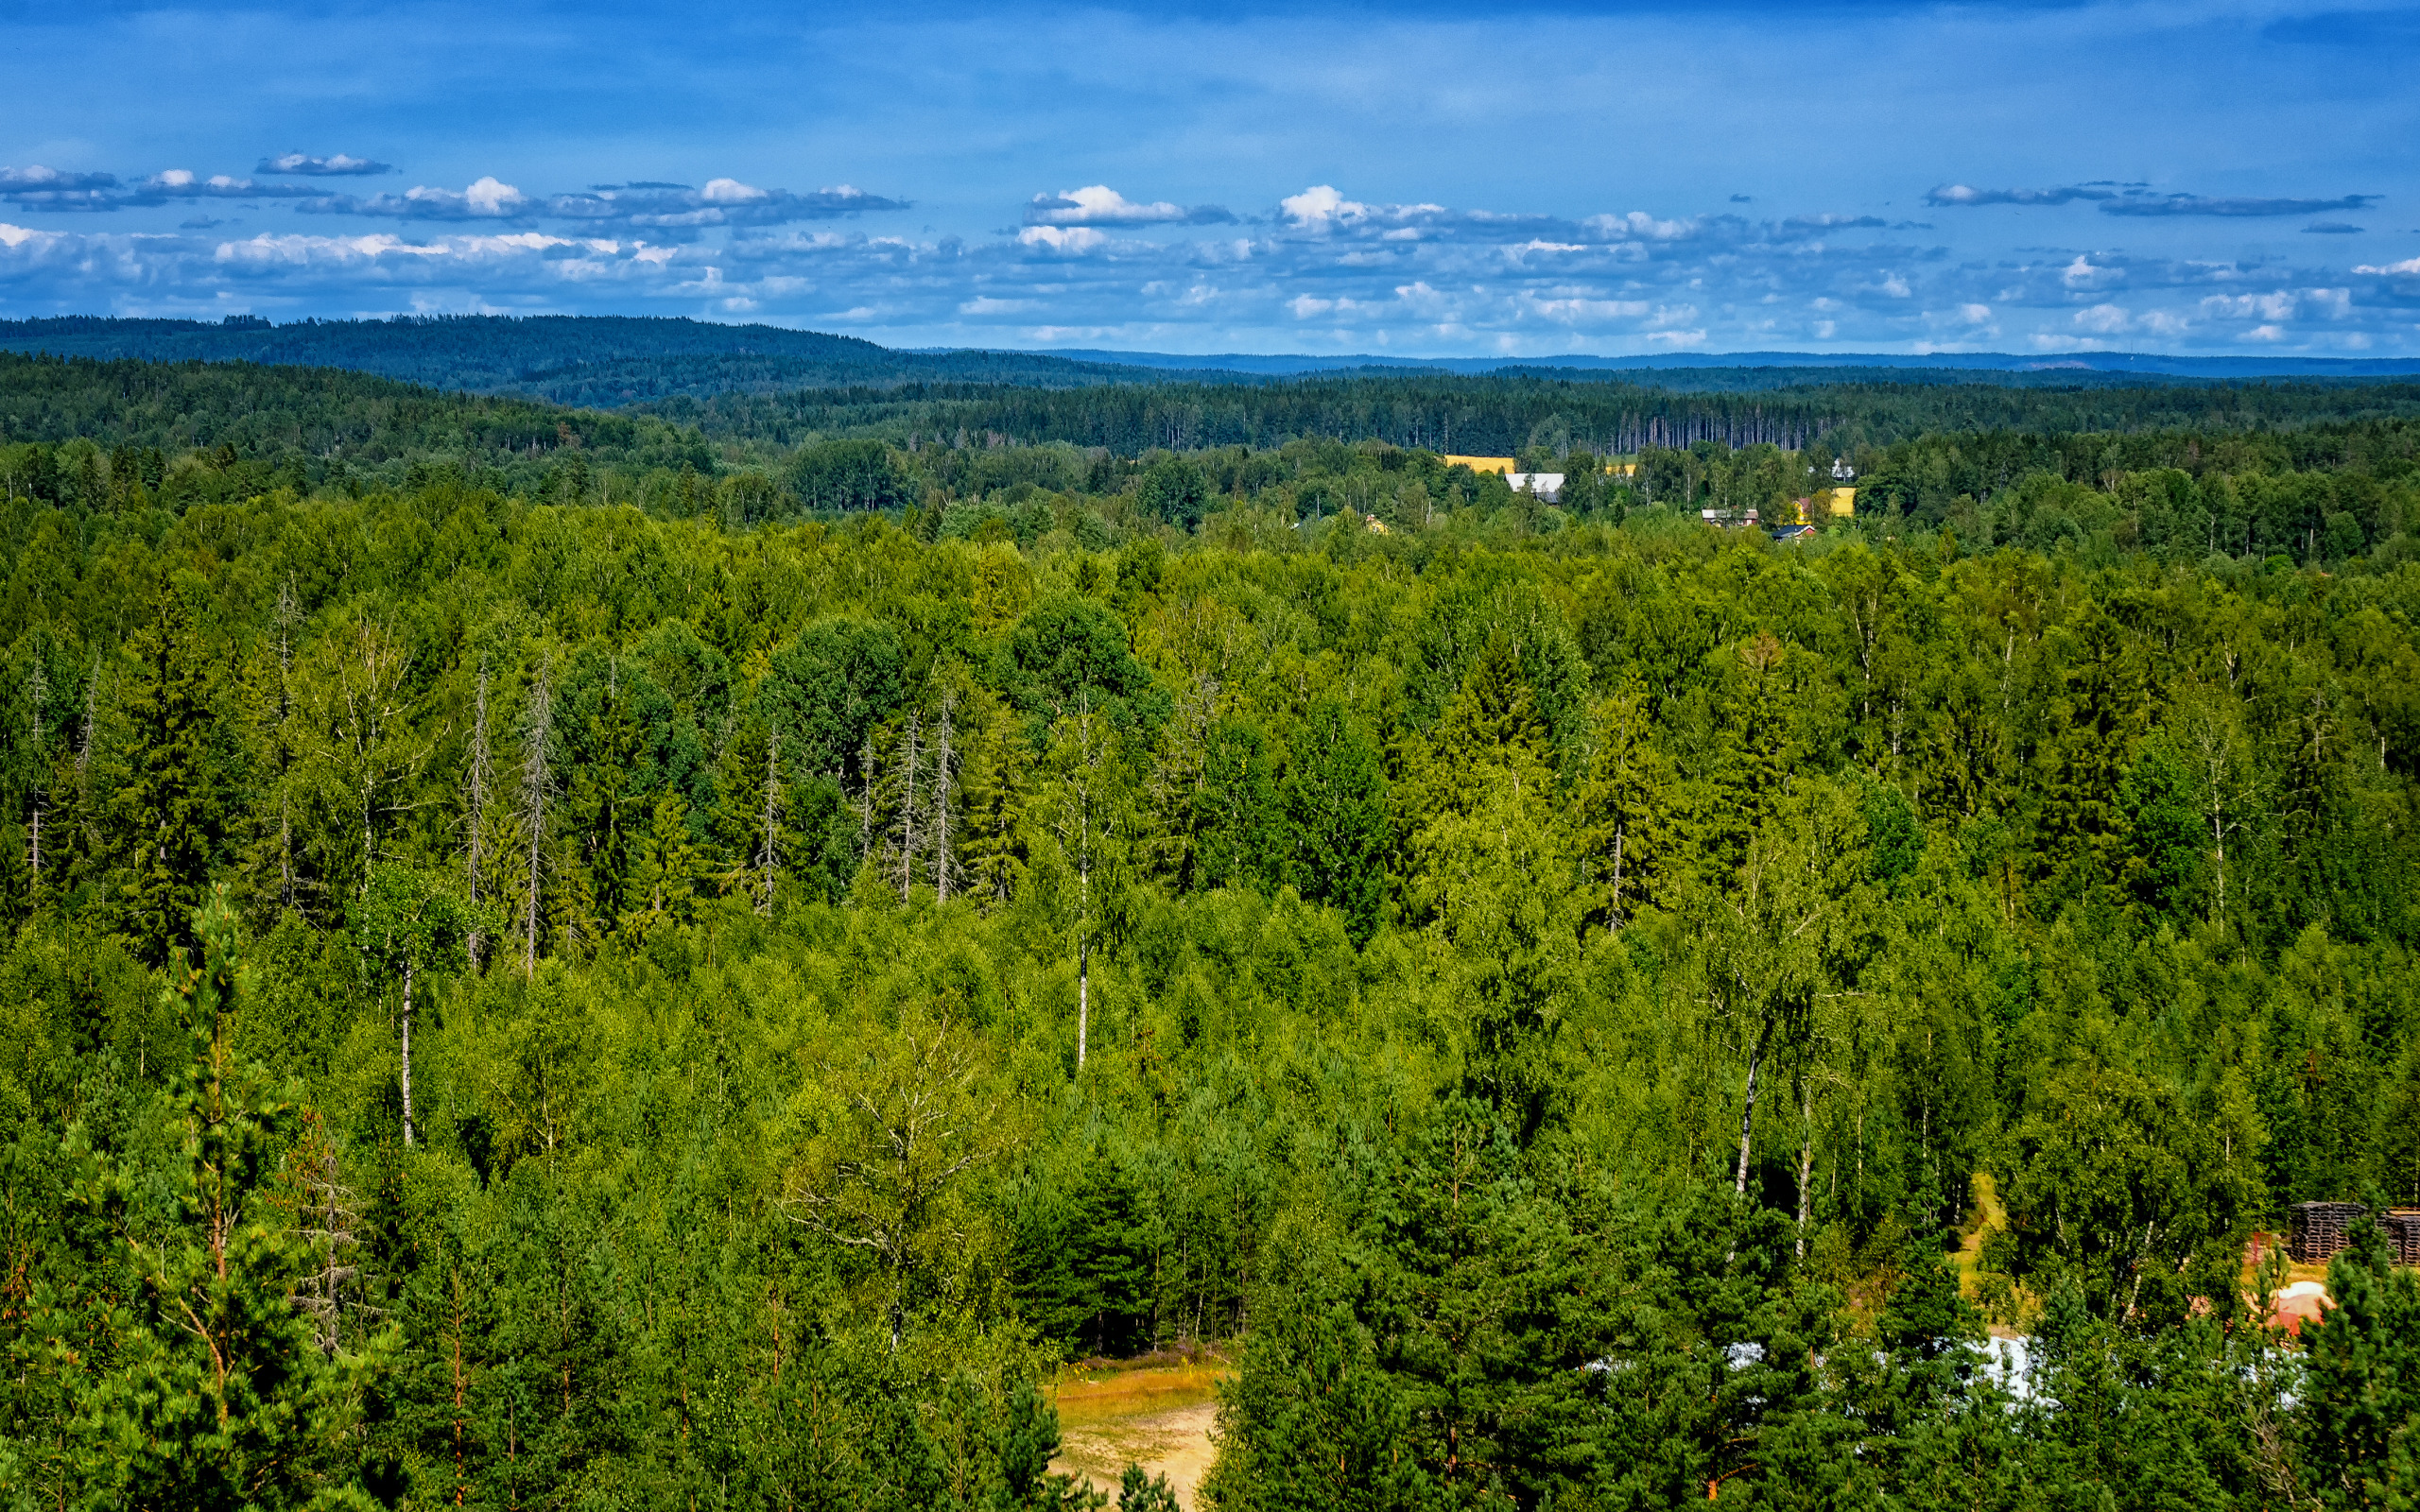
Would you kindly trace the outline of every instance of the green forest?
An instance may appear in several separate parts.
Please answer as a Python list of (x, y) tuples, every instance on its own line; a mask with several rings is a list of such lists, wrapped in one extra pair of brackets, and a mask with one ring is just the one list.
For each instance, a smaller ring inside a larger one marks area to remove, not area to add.
[[(0, 1505), (16, 1508), (1174, 1508), (1172, 1489), (1137, 1469), (1112, 1500), (1054, 1466), (1062, 1366), (1158, 1355), (1221, 1361), (1211, 1508), (2389, 1508), (2420, 1496), (2420, 1281), (2368, 1223), (2325, 1273), (2336, 1311), (2296, 1337), (2267, 1326), (2284, 1264), (2245, 1251), (2307, 1199), (2420, 1207), (2420, 416), (2407, 386), (1883, 386), (1697, 394), (1529, 377), (836, 391), (581, 410), (316, 369), (6, 356), (0, 374)], [(1796, 542), (1703, 523), (1705, 509), (1785, 511), (1841, 465), (1857, 472), (1857, 513)], [(1551, 503), (1443, 460), (1450, 441), (1566, 474)]]

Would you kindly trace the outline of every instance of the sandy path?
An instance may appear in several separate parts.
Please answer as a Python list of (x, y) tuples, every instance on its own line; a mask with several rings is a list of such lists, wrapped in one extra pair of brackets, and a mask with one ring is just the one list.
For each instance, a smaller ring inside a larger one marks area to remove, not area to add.
[(1215, 1418), (1215, 1404), (1205, 1402), (1184, 1408), (1065, 1430), (1054, 1469), (1083, 1475), (1092, 1485), (1115, 1497), (1126, 1465), (1136, 1462), (1149, 1473), (1165, 1475), (1184, 1507), (1193, 1508), (1197, 1489), (1214, 1456), (1209, 1435)]

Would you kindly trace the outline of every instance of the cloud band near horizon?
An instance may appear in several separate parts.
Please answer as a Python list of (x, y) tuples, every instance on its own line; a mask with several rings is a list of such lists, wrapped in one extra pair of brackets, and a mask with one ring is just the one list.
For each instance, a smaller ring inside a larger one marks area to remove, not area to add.
[[(1170, 200), (1132, 199), (1104, 186), (1032, 198), (1028, 219), (1060, 218), (979, 239), (791, 227), (773, 217), (825, 218), (899, 202), (849, 191), (821, 206), (717, 180), (701, 190), (656, 183), (596, 189), (579, 207), (472, 187), (445, 216), (496, 223), (423, 235), (283, 231), (233, 236), (51, 231), (0, 222), (0, 298), (24, 314), (106, 310), (130, 314), (666, 313), (834, 329), (905, 345), (1100, 346), (1188, 350), (1377, 351), (1422, 354), (1704, 350), (2097, 350), (2403, 352), (2420, 313), (2420, 265), (2394, 262), (2339, 268), (2277, 261), (2185, 259), (2066, 249), (1988, 263), (1955, 257), (1920, 224), (1821, 215), (1754, 220), (1732, 212), (1663, 217), (1637, 211), (1570, 216), (1357, 200), (1328, 185), (1312, 185), (1248, 222), (1209, 223)], [(758, 207), (767, 219), (683, 220), (699, 211)], [(525, 212), (581, 226), (521, 224)]]

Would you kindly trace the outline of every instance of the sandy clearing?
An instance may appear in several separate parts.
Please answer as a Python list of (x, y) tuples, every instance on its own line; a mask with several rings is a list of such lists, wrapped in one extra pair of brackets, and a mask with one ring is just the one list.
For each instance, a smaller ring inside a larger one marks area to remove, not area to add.
[(1095, 1486), (1115, 1497), (1127, 1464), (1140, 1464), (1147, 1472), (1166, 1476), (1183, 1506), (1194, 1507), (1197, 1488), (1214, 1457), (1210, 1435), (1215, 1418), (1215, 1403), (1203, 1402), (1174, 1410), (1068, 1429), (1063, 1433), (1061, 1452), (1052, 1469), (1083, 1476)]

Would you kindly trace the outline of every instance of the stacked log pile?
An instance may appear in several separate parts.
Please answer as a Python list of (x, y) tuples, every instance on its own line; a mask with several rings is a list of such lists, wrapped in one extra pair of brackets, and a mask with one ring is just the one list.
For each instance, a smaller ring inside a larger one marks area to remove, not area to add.
[(2399, 1264), (2420, 1267), (2420, 1210), (2394, 1210), (2379, 1215), (2377, 1221), (2385, 1232)]
[(2295, 1262), (2307, 1263), (2324, 1262), (2346, 1246), (2348, 1228), (2368, 1211), (2361, 1203), (2317, 1201), (2296, 1204), (2291, 1210), (2290, 1253)]

